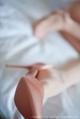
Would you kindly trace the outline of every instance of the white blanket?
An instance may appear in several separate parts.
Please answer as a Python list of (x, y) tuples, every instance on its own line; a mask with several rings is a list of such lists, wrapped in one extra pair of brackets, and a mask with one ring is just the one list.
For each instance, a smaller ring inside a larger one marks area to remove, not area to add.
[[(23, 118), (16, 108), (15, 104), (14, 103), (14, 96), (16, 87), (20, 79), (25, 73), (25, 71), (21, 70), (9, 69), (5, 68), (5, 64), (11, 64), (9, 63), (16, 64), (23, 64), (27, 65), (39, 62), (42, 63), (52, 64), (55, 66), (59, 66), (65, 63), (67, 63), (71, 60), (76, 59), (78, 58), (78, 54), (59, 34), (55, 32), (51, 33), (42, 40), (41, 39), (37, 39), (33, 34), (31, 24), (33, 20), (39, 18), (47, 14), (58, 7), (58, 8), (63, 7), (62, 3), (57, 0), (51, 1), (53, 0), (30, 0), (32, 1), (24, 0), (13, 0), (15, 1), (9, 0), (2, 0), (4, 1), (0, 1), (0, 112), (4, 117), (6, 119), (19, 119)], [(53, 117), (68, 116), (79, 116), (80, 111), (80, 107), (79, 103), (80, 95), (79, 97), (80, 92), (78, 86), (73, 88), (68, 91), (64, 91), (61, 95), (54, 97), (47, 102), (44, 109), (43, 116), (47, 118)], [(75, 90), (75, 95), (74, 93)]]

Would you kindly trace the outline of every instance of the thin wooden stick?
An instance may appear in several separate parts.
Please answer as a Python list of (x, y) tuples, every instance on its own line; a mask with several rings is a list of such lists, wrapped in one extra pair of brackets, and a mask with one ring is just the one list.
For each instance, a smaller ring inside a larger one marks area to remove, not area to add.
[(19, 68), (26, 69), (30, 69), (32, 66), (39, 70), (44, 69), (42, 70), (46, 69), (53, 68), (53, 65), (44, 65), (39, 68), (39, 66), (35, 65), (30, 66), (22, 65), (9, 64), (4, 65), (8, 68)]
[(25, 69), (29, 68), (29, 66), (21, 65), (9, 64), (4, 65), (8, 68), (21, 68)]

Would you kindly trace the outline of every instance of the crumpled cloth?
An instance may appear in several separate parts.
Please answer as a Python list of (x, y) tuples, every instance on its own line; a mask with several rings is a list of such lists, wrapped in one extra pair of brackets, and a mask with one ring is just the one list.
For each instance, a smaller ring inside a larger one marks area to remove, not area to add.
[[(33, 21), (49, 13), (57, 7), (58, 7), (58, 9), (60, 4), (62, 8), (61, 0), (59, 4), (58, 2), (60, 1), (56, 0), (54, 2), (51, 0), (42, 0), (44, 1), (38, 0), (32, 0), (31, 2), (27, 0), (13, 0), (15, 1), (9, 0), (2, 0), (4, 1), (0, 1), (0, 114), (3, 115), (5, 119), (23, 119), (23, 118), (16, 108), (15, 104), (14, 103), (14, 96), (17, 85), (20, 79), (24, 74), (25, 76), (26, 71), (21, 69), (11, 69), (5, 67), (5, 64), (23, 64), (27, 65), (40, 62), (41, 63), (51, 64), (55, 67), (56, 66), (57, 67), (69, 62), (70, 61), (79, 57), (78, 53), (65, 41), (61, 35), (56, 32), (51, 33), (48, 35), (43, 39), (39, 39), (34, 36), (32, 27), (31, 25)], [(44, 106), (43, 113), (43, 117), (49, 118), (53, 117), (57, 118), (58, 117), (78, 116), (79, 118), (80, 108), (79, 102), (80, 96), (80, 89), (78, 85), (74, 87), (73, 87), (59, 95), (48, 100)], [(53, 5), (51, 4), (54, 3)]]

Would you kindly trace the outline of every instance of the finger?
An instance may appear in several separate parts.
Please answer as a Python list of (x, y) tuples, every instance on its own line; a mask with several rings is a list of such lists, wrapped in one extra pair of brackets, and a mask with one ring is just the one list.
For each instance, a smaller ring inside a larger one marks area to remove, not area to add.
[(29, 70), (28, 75), (31, 75), (36, 78), (37, 74), (38, 74), (38, 70), (36, 69), (31, 68), (33, 69)]
[(28, 68), (29, 72), (27, 72), (37, 78), (38, 73), (40, 69), (44, 66), (44, 64), (38, 63), (39, 64), (34, 64)]

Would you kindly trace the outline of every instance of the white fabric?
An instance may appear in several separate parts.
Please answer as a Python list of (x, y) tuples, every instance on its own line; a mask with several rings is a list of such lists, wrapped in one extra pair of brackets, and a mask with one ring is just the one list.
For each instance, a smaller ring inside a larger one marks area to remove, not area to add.
[[(14, 96), (16, 87), (21, 76), (22, 77), (25, 73), (26, 72), (22, 70), (10, 69), (5, 68), (5, 64), (11, 64), (9, 63), (18, 64), (23, 64), (27, 65), (39, 62), (50, 64), (52, 64), (55, 66), (59, 66), (73, 59), (77, 59), (78, 57), (78, 53), (56, 32), (51, 33), (47, 36), (46, 36), (44, 40), (37, 39), (33, 34), (31, 24), (34, 19), (37, 19), (47, 14), (58, 7), (63, 7), (62, 4), (61, 0), (60, 1), (56, 0), (52, 1), (53, 0), (28, 0), (13, 0), (15, 1), (9, 0), (2, 0), (4, 1), (0, 1), (0, 112), (5, 118), (6, 119), (20, 119), (22, 118), (18, 111), (17, 110), (14, 103)], [(62, 95), (54, 97), (53, 99), (50, 99), (50, 103), (49, 101), (45, 106), (44, 112), (43, 115), (47, 117), (61, 116), (72, 116), (74, 113), (74, 116), (79, 116), (80, 111), (80, 107), (78, 98), (80, 93), (76, 88), (75, 94), (73, 94), (74, 90), (70, 92), (72, 94), (70, 94), (65, 91)]]

